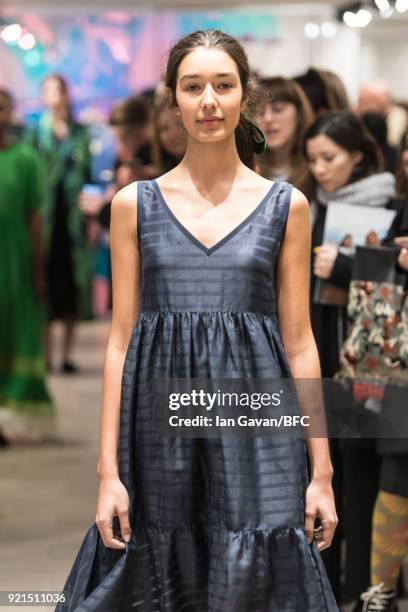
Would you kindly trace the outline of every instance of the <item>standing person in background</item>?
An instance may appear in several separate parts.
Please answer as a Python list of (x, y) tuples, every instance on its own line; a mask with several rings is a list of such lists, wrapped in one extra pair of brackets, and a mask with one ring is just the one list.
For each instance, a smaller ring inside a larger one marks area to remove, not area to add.
[[(325, 279), (335, 286), (347, 289), (351, 279), (352, 258), (338, 252), (337, 246), (322, 244), (327, 207), (331, 202), (367, 206), (367, 224), (371, 207), (390, 207), (395, 191), (395, 179), (390, 173), (381, 172), (383, 163), (378, 146), (358, 117), (349, 111), (333, 111), (321, 115), (305, 134), (305, 152), (315, 184), (315, 194), (311, 204), (312, 230), (312, 246), (319, 249), (314, 258), (311, 284), (312, 296), (316, 278)], [(357, 446), (342, 448), (334, 438), (331, 442), (332, 459), (335, 467), (334, 489), (337, 507), (344, 526), (344, 532), (347, 544), (345, 593), (348, 598), (357, 598), (368, 583), (369, 577), (368, 572), (370, 553), (370, 530), (372, 511), (378, 488), (379, 460), (374, 446)], [(345, 338), (346, 316), (346, 307), (313, 303), (311, 307), (312, 323), (322, 366), (323, 378), (332, 378), (339, 368), (339, 352)], [(335, 538), (332, 548), (322, 555), (337, 598), (341, 600), (340, 571), (341, 539), (339, 534)], [(350, 232), (354, 228), (350, 218)]]
[(34, 142), (42, 158), (46, 186), (45, 209), (44, 217), (47, 258), (48, 322), (46, 333), (47, 366), (52, 367), (52, 345), (51, 322), (56, 319), (62, 321), (64, 326), (62, 372), (73, 373), (79, 368), (72, 362), (71, 355), (76, 320), (90, 318), (92, 314), (91, 301), (91, 283), (92, 261), (91, 250), (88, 245), (86, 217), (78, 206), (78, 198), (84, 184), (90, 182), (90, 159), (89, 140), (86, 128), (74, 120), (68, 86), (64, 78), (59, 75), (50, 75), (43, 81), (42, 94), (47, 111), (42, 117), (34, 134)]
[(151, 113), (147, 102), (143, 96), (133, 96), (117, 103), (113, 108), (110, 115), (109, 122), (112, 128), (117, 144), (117, 158), (118, 164), (123, 163), (131, 163), (135, 171), (137, 171), (137, 179), (140, 180), (151, 178), (157, 176), (157, 169), (153, 162), (151, 124)]
[(13, 108), (13, 99), (8, 91), (0, 88), (0, 437), (3, 446), (9, 441), (42, 440), (54, 431), (54, 409), (45, 385), (45, 364), (42, 349), (42, 312), (41, 303), (44, 293), (43, 259), (40, 208), (42, 198), (38, 157), (30, 145), (13, 138), (9, 131)]
[(363, 84), (360, 89), (357, 106), (357, 112), (361, 115), (368, 112), (379, 113), (385, 117), (387, 124), (387, 139), (388, 143), (395, 146), (399, 145), (401, 138), (407, 127), (408, 121), (407, 113), (404, 108), (393, 102), (391, 89), (389, 83), (383, 79), (374, 79)]
[(280, 77), (262, 79), (261, 83), (262, 91), (262, 105), (259, 109), (256, 119), (259, 126), (265, 134), (267, 148), (259, 162), (261, 166), (261, 174), (266, 178), (277, 180), (288, 180), (308, 196), (310, 189), (309, 170), (302, 148), (304, 133), (314, 119), (312, 108), (300, 87), (292, 80)]
[(168, 99), (164, 98), (156, 104), (154, 110), (152, 147), (154, 164), (157, 169), (159, 176), (175, 167), (181, 160), (184, 155), (186, 147), (186, 133), (179, 114), (177, 110), (171, 107)]
[(302, 89), (309, 101), (315, 114), (317, 115), (330, 110), (350, 110), (350, 105), (345, 87), (340, 78), (335, 74), (329, 71), (310, 68), (305, 74), (297, 76), (294, 79)]
[[(404, 441), (400, 439), (398, 450), (393, 443), (392, 450), (384, 452), (381, 463), (379, 492), (375, 503), (372, 524), (371, 555), (371, 587), (363, 593), (353, 612), (396, 612), (397, 588), (398, 579), (401, 573), (403, 560), (408, 553), (408, 453), (400, 446)], [(388, 233), (383, 242), (389, 245), (398, 244), (401, 248), (398, 259), (399, 272), (405, 272), (405, 291), (408, 291), (408, 132), (403, 139), (397, 173), (397, 198), (396, 202), (397, 214)], [(401, 316), (401, 324), (405, 320)]]
[(395, 174), (397, 163), (398, 153), (396, 148), (388, 143), (387, 130), (387, 124), (385, 115), (373, 112), (366, 112), (361, 115), (361, 118), (369, 131), (376, 141), (381, 150), (385, 164), (385, 170)]
[(397, 197), (402, 200), (407, 204), (408, 202), (408, 129), (404, 135), (401, 142), (399, 160), (396, 173), (396, 181)]

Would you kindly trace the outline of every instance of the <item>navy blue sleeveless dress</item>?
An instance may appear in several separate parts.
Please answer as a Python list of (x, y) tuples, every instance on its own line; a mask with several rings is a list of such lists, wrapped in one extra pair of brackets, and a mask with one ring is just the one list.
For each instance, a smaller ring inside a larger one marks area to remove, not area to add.
[(138, 233), (142, 266), (141, 310), (129, 343), (122, 380), (119, 455), (119, 476), (129, 492), (132, 539), (124, 551), (105, 548), (95, 523), (88, 530), (65, 585), (67, 604), (56, 606), (58, 612), (336, 612), (337, 607), (315, 542), (308, 544), (304, 528), (304, 502), (307, 479), (306, 444), (301, 438), (276, 436), (200, 438), (163, 437), (152, 419), (152, 380), (156, 378), (265, 378), (291, 377), (278, 326), (274, 282), (275, 266), (285, 232), (292, 188), (287, 182), (275, 182), (260, 203), (242, 223), (210, 249), (204, 246), (177, 220), (154, 180), (138, 182)]

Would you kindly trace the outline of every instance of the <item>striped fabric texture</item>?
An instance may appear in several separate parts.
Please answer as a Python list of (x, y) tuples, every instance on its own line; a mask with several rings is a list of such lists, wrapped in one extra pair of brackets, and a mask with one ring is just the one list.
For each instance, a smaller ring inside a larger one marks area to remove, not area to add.
[(119, 452), (119, 476), (129, 492), (132, 539), (123, 552), (105, 548), (95, 524), (89, 527), (65, 585), (67, 603), (56, 607), (57, 612), (334, 612), (337, 607), (315, 542), (308, 544), (304, 528), (304, 498), (308, 480), (305, 441), (287, 436), (228, 437), (210, 438), (163, 437), (155, 413), (153, 409), (155, 384), (163, 378), (268, 378), (291, 377), (276, 318), (275, 268), (287, 222), (292, 186), (285, 182), (275, 183), (249, 216), (214, 246), (206, 248), (177, 219), (163, 197), (156, 180), (138, 182), (138, 234), (142, 265), (141, 311), (129, 342), (122, 380)]

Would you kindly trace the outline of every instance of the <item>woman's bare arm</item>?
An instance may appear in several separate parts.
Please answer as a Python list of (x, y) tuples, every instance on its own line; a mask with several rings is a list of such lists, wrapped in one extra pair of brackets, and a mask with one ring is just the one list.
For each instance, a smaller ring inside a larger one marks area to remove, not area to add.
[[(299, 191), (294, 188), (291, 201), (287, 227), (278, 262), (276, 279), (278, 315), (282, 339), (292, 374), (295, 379), (310, 379), (310, 385), (316, 384), (321, 375), (318, 353), (311, 326), (309, 308), (309, 290), (311, 235), (309, 217), (309, 207), (306, 197)], [(329, 521), (337, 522), (331, 491), (332, 468), (327, 437), (307, 437), (307, 442), (311, 465), (311, 482), (319, 485), (321, 496), (326, 499), (323, 510)], [(313, 500), (307, 509), (306, 528), (310, 539), (312, 535), (317, 501)]]
[(113, 298), (112, 324), (107, 346), (104, 371), (103, 400), (100, 427), (100, 442), (98, 466), (98, 474), (100, 481), (100, 489), (96, 521), (105, 545), (114, 548), (123, 548), (124, 544), (112, 536), (112, 517), (116, 514), (120, 519), (122, 537), (126, 540), (130, 532), (128, 513), (128, 498), (126, 490), (119, 480), (118, 465), (118, 438), (119, 432), (121, 383), (124, 364), (128, 344), (139, 313), (139, 295), (141, 278), (139, 248), (137, 238), (137, 205), (136, 182), (119, 191), (113, 199), (111, 209), (110, 239)]

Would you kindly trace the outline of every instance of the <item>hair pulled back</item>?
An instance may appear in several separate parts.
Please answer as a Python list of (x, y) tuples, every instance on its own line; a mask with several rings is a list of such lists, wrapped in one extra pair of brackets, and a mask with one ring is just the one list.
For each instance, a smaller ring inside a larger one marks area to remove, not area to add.
[(235, 38), (219, 30), (209, 29), (205, 30), (198, 30), (181, 38), (171, 49), (168, 56), (166, 75), (166, 84), (172, 92), (171, 104), (176, 106), (176, 90), (178, 69), (183, 59), (191, 52), (199, 47), (220, 49), (227, 53), (235, 62), (237, 66), (243, 92), (243, 98), (247, 103), (247, 113), (241, 113), (240, 119), (235, 131), (236, 142), (238, 153), (242, 162), (253, 169), (255, 164), (253, 124), (249, 118), (254, 102), (254, 84), (252, 80), (247, 55), (241, 43)]

